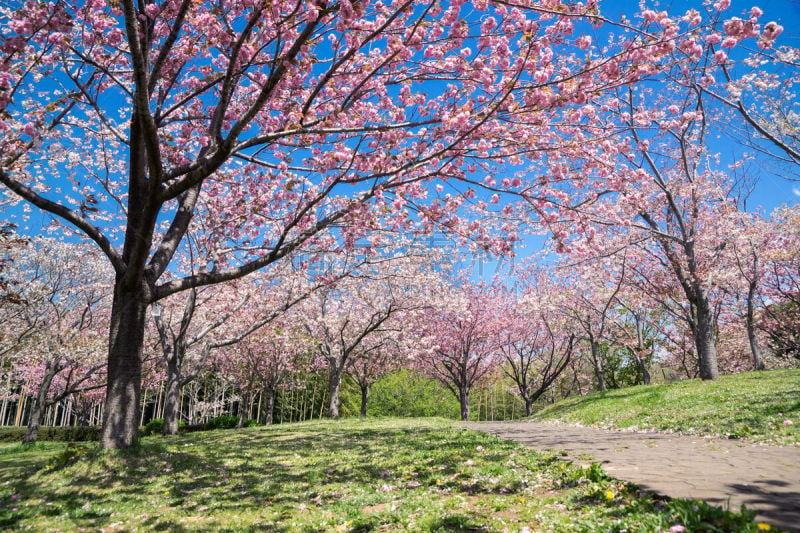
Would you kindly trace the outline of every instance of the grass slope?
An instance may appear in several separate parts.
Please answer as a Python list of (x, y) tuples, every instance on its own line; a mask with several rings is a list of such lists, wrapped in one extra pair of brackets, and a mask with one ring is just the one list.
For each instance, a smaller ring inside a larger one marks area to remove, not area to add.
[(186, 434), (171, 438), (147, 437), (136, 450), (121, 452), (99, 450), (95, 445), (45, 443), (29, 447), (8, 444), (0, 445), (0, 529), (136, 531), (164, 530), (367, 531), (526, 531), (666, 531), (677, 525), (691, 531), (764, 531), (770, 527), (752, 523), (750, 514), (734, 514), (699, 502), (660, 499), (638, 493), (634, 487), (609, 479), (597, 465), (581, 469), (552, 454), (534, 451), (496, 437), (463, 429), (448, 421), (436, 419), (383, 419), (364, 421), (319, 422)]
[(595, 393), (581, 397), (569, 398), (537, 412), (533, 417), (537, 421), (551, 420), (610, 428), (653, 429), (734, 438), (746, 438), (753, 441), (774, 444), (800, 444), (800, 369), (742, 373), (724, 376), (712, 382), (705, 382), (696, 379), (658, 385), (640, 386)]

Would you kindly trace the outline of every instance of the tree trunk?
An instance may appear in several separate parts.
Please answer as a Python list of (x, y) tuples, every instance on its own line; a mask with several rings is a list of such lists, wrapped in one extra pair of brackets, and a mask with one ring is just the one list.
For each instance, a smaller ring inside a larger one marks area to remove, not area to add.
[(755, 284), (751, 283), (748, 291), (746, 323), (748, 338), (753, 358), (754, 370), (764, 370), (765, 366), (762, 357), (756, 334), (754, 319), (755, 312), (754, 310)]
[(595, 374), (597, 381), (597, 386), (599, 391), (606, 391), (607, 389), (602, 362), (599, 353), (599, 345), (597, 341), (593, 340), (590, 341), (592, 360)]
[(164, 410), (162, 435), (175, 435), (179, 432), (180, 409), (180, 391), (181, 387), (180, 376), (176, 354), (169, 359), (167, 367), (166, 392), (166, 396)]
[(699, 371), (701, 379), (706, 380), (712, 380), (719, 377), (719, 373), (717, 360), (716, 343), (714, 332), (714, 321), (712, 312), (709, 305), (707, 297), (704, 294), (698, 301), (695, 307), (696, 313), (695, 343), (698, 355)]
[(361, 399), (360, 418), (366, 418), (367, 414), (367, 408), (368, 400), (370, 392), (370, 385), (369, 384), (365, 385), (361, 385)]
[(641, 368), (643, 376), (643, 381), (645, 385), (647, 385), (651, 384), (651, 375), (648, 368), (644, 361), (645, 360), (639, 359), (640, 368)]
[(329, 408), (328, 417), (335, 419), (339, 417), (340, 403), (340, 387), (342, 374), (341, 369), (334, 368), (332, 367), (329, 378), (329, 392), (330, 396), (329, 403)]
[(266, 390), (267, 393), (265, 409), (265, 425), (271, 425), (273, 422), (274, 407), (275, 403), (276, 389), (274, 388), (270, 388)]
[(147, 303), (141, 288), (131, 292), (123, 290), (118, 280), (115, 290), (110, 323), (108, 365), (108, 376), (101, 442), (102, 448), (126, 448), (132, 445), (136, 437), (139, 419), (139, 405), (141, 389), (142, 357)]
[(526, 417), (527, 415), (528, 417), (532, 415), (533, 403), (533, 399), (529, 397), (526, 397), (525, 399), (524, 397)]
[(642, 373), (643, 383), (648, 386), (651, 382), (651, 375), (643, 358), (636, 354), (636, 352), (633, 352), (633, 356), (638, 366)]
[(23, 444), (30, 444), (35, 443), (38, 437), (42, 416), (47, 406), (47, 396), (52, 381), (57, 372), (56, 366), (48, 362), (46, 366), (44, 377), (38, 391), (32, 408), (27, 427), (23, 440)]
[(750, 345), (753, 358), (754, 368), (756, 370), (765, 370), (765, 365), (762, 358), (758, 342), (754, 325), (750, 322), (747, 326)]
[(459, 397), (461, 416), (461, 421), (469, 421), (470, 417), (469, 390), (463, 387), (459, 389)]
[(237, 424), (237, 429), (242, 429), (244, 425), (244, 421), (246, 417), (247, 413), (247, 408), (248, 398), (246, 394), (242, 394), (239, 404), (238, 411), (239, 418)]

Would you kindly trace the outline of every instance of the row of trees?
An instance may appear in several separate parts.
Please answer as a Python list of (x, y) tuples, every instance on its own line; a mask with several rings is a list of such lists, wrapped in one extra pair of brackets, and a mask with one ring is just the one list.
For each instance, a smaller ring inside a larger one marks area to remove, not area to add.
[[(493, 283), (475, 283), (443, 254), (406, 241), (402, 253), (382, 254), (371, 248), (291, 263), (287, 270), (178, 294), (152, 307), (145, 332), (144, 390), (158, 390), (164, 434), (177, 434), (180, 420), (195, 421), (195, 406), (222, 401), (195, 386), (202, 380), (206, 392), (210, 378), (237, 406), (241, 424), (257, 405), (265, 423), (270, 423), (279, 390), (304, 388), (319, 375), (327, 376), (325, 415), (338, 418), (341, 381), (347, 374), (361, 390), (361, 416), (366, 416), (371, 386), (386, 374), (404, 367), (442, 382), (459, 402), (462, 420), (470, 419), (470, 391), (504, 374), (529, 415), (538, 400), (650, 381), (653, 367), (693, 377), (703, 372), (693, 305), (675, 283), (669, 261), (656, 261), (652, 240), (640, 237), (634, 244), (613, 232), (595, 234), (594, 247), (615, 252), (591, 256), (584, 252), (563, 254), (547, 268), (526, 265)], [(42, 238), (21, 239), (8, 236), (3, 256), (2, 351), (6, 399), (31, 398), (25, 441), (34, 442), (46, 408), (69, 398), (78, 422), (88, 423), (84, 407), (104, 404), (104, 334), (111, 313), (112, 287), (91, 247)], [(735, 226), (718, 217), (713, 240), (704, 244), (698, 231), (698, 252), (713, 254), (713, 265), (700, 265), (707, 270), (714, 343), (722, 347), (721, 365), (727, 372), (764, 368), (763, 344), (772, 366), (797, 363), (796, 336), (783, 334), (797, 329), (797, 298), (800, 275), (800, 227), (796, 209), (784, 208), (768, 221), (733, 211)]]
[[(117, 2), (12, 2), (0, 12), (0, 204), (24, 223), (32, 206), (57, 219), (64, 235), (89, 238), (107, 269), (106, 354), (103, 447), (129, 447), (137, 432), (149, 346), (150, 315), (176, 297), (184, 299), (172, 314), (188, 319), (156, 326), (173, 405), (181, 383), (193, 375), (182, 368), (190, 351), (207, 361), (265, 328), (293, 337), (305, 328), (296, 323), (268, 326), (299, 300), (309, 300), (349, 271), (307, 275), (316, 258), (333, 251), (350, 252), (366, 239), (371, 248), (399, 244), (374, 233), (446, 234), (463, 248), (510, 255), (526, 228), (549, 228), (563, 251), (591, 251), (598, 228), (619, 227), (626, 246), (644, 238), (668, 263), (684, 294), (702, 378), (713, 379), (718, 374), (711, 290), (694, 249), (705, 212), (728, 204), (707, 197), (722, 178), (705, 146), (705, 128), (731, 110), (760, 149), (766, 141), (793, 165), (798, 163), (792, 94), (797, 51), (773, 46), (782, 29), (776, 22), (762, 23), (760, 8), (730, 16), (730, 0), (676, 14), (646, 8), (609, 21), (592, 1), (456, 2), (228, 1), (222, 10), (216, 2), (121, 0)], [(360, 333), (348, 344), (342, 331), (327, 355), (332, 387), (357, 352), (380, 353), (409, 338), (407, 334), (372, 349)], [(189, 327), (201, 299), (236, 290), (258, 294), (213, 298), (232, 306), (195, 333)], [(388, 330), (389, 319), (419, 312), (406, 306), (374, 309), (361, 333)], [(495, 351), (477, 340), (432, 342), (426, 352), (457, 359), (456, 351)], [(542, 319), (554, 355), (571, 351), (575, 343), (562, 341), (549, 314)], [(483, 366), (453, 364), (436, 371), (468, 381), (481, 375)], [(461, 323), (473, 313), (464, 302), (442, 325)], [(283, 291), (295, 268), (301, 272), (299, 292)], [(686, 199), (704, 198), (696, 204), (676, 201), (673, 181)], [(260, 300), (243, 324), (233, 317)], [(255, 275), (239, 290), (227, 283)], [(248, 366), (245, 349), (235, 365)], [(319, 341), (327, 333), (305, 331)], [(246, 377), (238, 385), (250, 391)]]

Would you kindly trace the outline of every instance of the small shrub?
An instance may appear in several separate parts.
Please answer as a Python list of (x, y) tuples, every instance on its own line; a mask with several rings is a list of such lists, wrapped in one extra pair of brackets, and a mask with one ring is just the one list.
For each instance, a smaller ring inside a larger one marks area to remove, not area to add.
[[(225, 429), (233, 429), (238, 426), (239, 418), (238, 416), (231, 416), (223, 415), (211, 419), (206, 422), (204, 426), (204, 430)], [(243, 425), (245, 427), (257, 426), (257, 422), (251, 419), (245, 419)]]
[(157, 418), (151, 420), (144, 425), (140, 430), (140, 436), (149, 436), (161, 434), (163, 430), (163, 425), (164, 421), (163, 418)]
[[(163, 426), (164, 422), (163, 418), (157, 418), (151, 420), (139, 429), (140, 436), (146, 436), (161, 435), (163, 431)], [(180, 433), (195, 431), (202, 431), (205, 427), (202, 425), (198, 425), (186, 426), (182, 419), (178, 424)]]

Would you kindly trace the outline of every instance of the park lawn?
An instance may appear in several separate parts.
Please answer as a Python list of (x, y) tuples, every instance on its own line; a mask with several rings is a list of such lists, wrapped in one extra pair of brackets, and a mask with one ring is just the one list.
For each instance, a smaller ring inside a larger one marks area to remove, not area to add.
[(580, 397), (569, 398), (538, 411), (532, 418), (538, 421), (556, 421), (610, 428), (647, 430), (651, 429), (732, 438), (745, 438), (751, 441), (783, 445), (800, 444), (800, 369), (752, 372), (723, 376), (714, 381), (688, 380), (656, 385), (640, 386), (594, 393)]
[(497, 437), (467, 430), (442, 419), (382, 419), (313, 422), (185, 434), (173, 438), (145, 437), (137, 449), (123, 452), (99, 450), (96, 444), (43, 443), (26, 448), (16, 444), (0, 445), (0, 529), (34, 529), (38, 531), (103, 530), (157, 530), (384, 531), (404, 529), (412, 531), (521, 531), (525, 526), (534, 531), (662, 531), (679, 524), (691, 531), (704, 531), (701, 521), (723, 531), (762, 531), (768, 526), (751, 522), (752, 513), (735, 514), (698, 502), (662, 499), (637, 493), (636, 488), (608, 478), (597, 465), (585, 468), (566, 462), (554, 454), (534, 451)]

